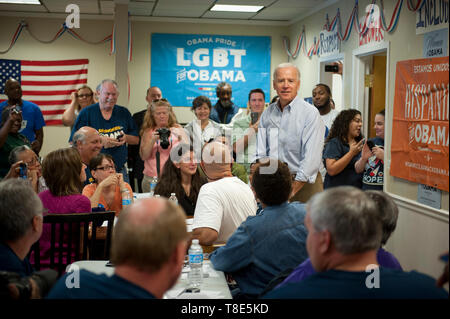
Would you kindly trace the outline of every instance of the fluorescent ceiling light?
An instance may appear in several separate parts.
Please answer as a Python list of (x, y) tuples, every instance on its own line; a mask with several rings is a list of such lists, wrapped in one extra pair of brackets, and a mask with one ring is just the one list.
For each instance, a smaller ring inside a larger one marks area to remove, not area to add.
[(0, 3), (15, 4), (28, 4), (41, 5), (41, 4), (39, 0), (0, 0)]
[(232, 5), (216, 4), (209, 10), (212, 11), (217, 11), (236, 12), (257, 12), (263, 8), (264, 6), (241, 5)]

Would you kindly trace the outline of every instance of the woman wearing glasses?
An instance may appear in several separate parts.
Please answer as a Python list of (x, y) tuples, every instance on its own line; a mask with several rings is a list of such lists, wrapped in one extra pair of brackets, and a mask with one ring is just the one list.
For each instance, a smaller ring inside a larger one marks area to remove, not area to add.
[(101, 153), (91, 159), (89, 166), (91, 170), (92, 177), (94, 178), (94, 183), (85, 186), (82, 193), (90, 199), (91, 207), (94, 208), (103, 206), (106, 211), (114, 211), (118, 215), (122, 209), (122, 196), (128, 191), (132, 199), (133, 195), (132, 189), (128, 183), (124, 182), (122, 174), (116, 173), (115, 166), (112, 156), (108, 154)]
[(86, 107), (95, 103), (94, 97), (94, 93), (90, 87), (84, 85), (76, 91), (72, 92), (71, 97), (72, 101), (70, 105), (63, 114), (62, 121), (64, 125), (72, 127), (76, 118), (81, 110)]
[[(187, 137), (182, 127), (177, 123), (176, 119), (173, 115), (171, 104), (165, 99), (160, 99), (152, 102), (145, 115), (142, 127), (140, 133), (141, 138), (140, 153), (141, 158), (144, 162), (144, 176), (142, 182), (142, 188), (144, 192), (150, 192), (150, 182), (153, 177), (160, 177), (163, 171), (164, 165), (169, 157), (171, 149), (181, 141), (187, 141)], [(168, 132), (163, 136), (159, 136), (162, 128), (170, 129), (170, 134), (167, 138)]]

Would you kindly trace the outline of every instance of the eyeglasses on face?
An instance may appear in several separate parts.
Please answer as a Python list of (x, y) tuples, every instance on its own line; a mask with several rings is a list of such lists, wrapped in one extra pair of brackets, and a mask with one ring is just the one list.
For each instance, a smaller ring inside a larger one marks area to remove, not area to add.
[(78, 94), (77, 96), (80, 98), (87, 98), (92, 96), (92, 94)]
[(103, 167), (101, 166), (96, 168), (95, 170), (99, 170), (106, 171), (113, 169), (111, 170), (115, 170), (115, 166), (113, 165), (108, 165), (104, 166)]

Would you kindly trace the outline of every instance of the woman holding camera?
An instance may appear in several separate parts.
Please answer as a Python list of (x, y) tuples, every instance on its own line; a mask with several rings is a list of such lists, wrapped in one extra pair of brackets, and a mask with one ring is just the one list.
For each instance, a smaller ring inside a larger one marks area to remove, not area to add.
[(116, 172), (115, 165), (111, 154), (101, 153), (90, 160), (89, 165), (94, 182), (85, 186), (82, 193), (90, 199), (91, 207), (94, 208), (101, 206), (107, 211), (114, 211), (117, 217), (120, 212), (121, 212), (123, 195), (128, 191), (130, 198), (133, 198), (133, 193), (131, 187), (128, 183), (124, 182), (122, 174)]
[(162, 173), (164, 165), (169, 157), (171, 149), (182, 140), (187, 142), (187, 138), (182, 127), (177, 123), (172, 111), (170, 103), (165, 99), (160, 99), (152, 102), (145, 115), (142, 127), (140, 133), (141, 138), (140, 153), (141, 158), (144, 162), (144, 169), (143, 173), (142, 188), (144, 192), (150, 192), (150, 183), (153, 177), (160, 177)]
[(88, 106), (96, 103), (94, 99), (94, 93), (90, 87), (85, 85), (81, 87), (76, 91), (72, 92), (71, 97), (72, 102), (69, 107), (64, 112), (62, 117), (62, 121), (65, 126), (70, 126), (71, 130), (76, 118), (82, 109)]
[(384, 177), (384, 137), (385, 115), (385, 109), (376, 114), (374, 121), (375, 122), (374, 126), (376, 137), (368, 140), (363, 147), (361, 158), (355, 163), (355, 169), (357, 173), (364, 172), (362, 182), (362, 189), (370, 189), (383, 191)]
[(364, 144), (364, 141), (361, 133), (362, 125), (361, 113), (355, 109), (348, 109), (340, 112), (335, 119), (325, 142), (323, 153), (323, 159), (325, 167), (327, 171), (324, 181), (324, 189), (338, 186), (347, 185), (354, 186), (361, 189), (361, 183), (362, 175), (356, 172), (354, 166), (356, 161), (360, 158), (360, 154)]

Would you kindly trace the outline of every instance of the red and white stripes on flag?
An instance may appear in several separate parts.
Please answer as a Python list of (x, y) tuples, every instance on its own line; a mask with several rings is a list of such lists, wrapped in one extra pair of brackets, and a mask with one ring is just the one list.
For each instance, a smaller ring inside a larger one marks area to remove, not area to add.
[[(41, 61), (9, 60), (0, 60), (0, 62), (7, 61), (12, 61), (11, 65), (15, 65), (19, 64), (20, 70), (19, 80), (17, 77), (13, 77), (21, 83), (23, 94), (22, 99), (30, 101), (38, 105), (42, 111), (46, 125), (62, 125), (62, 115), (71, 102), (71, 93), (83, 85), (87, 84), (87, 76), (89, 59), (76, 59), (74, 60)], [(5, 73), (2, 65), (0, 73)]]

